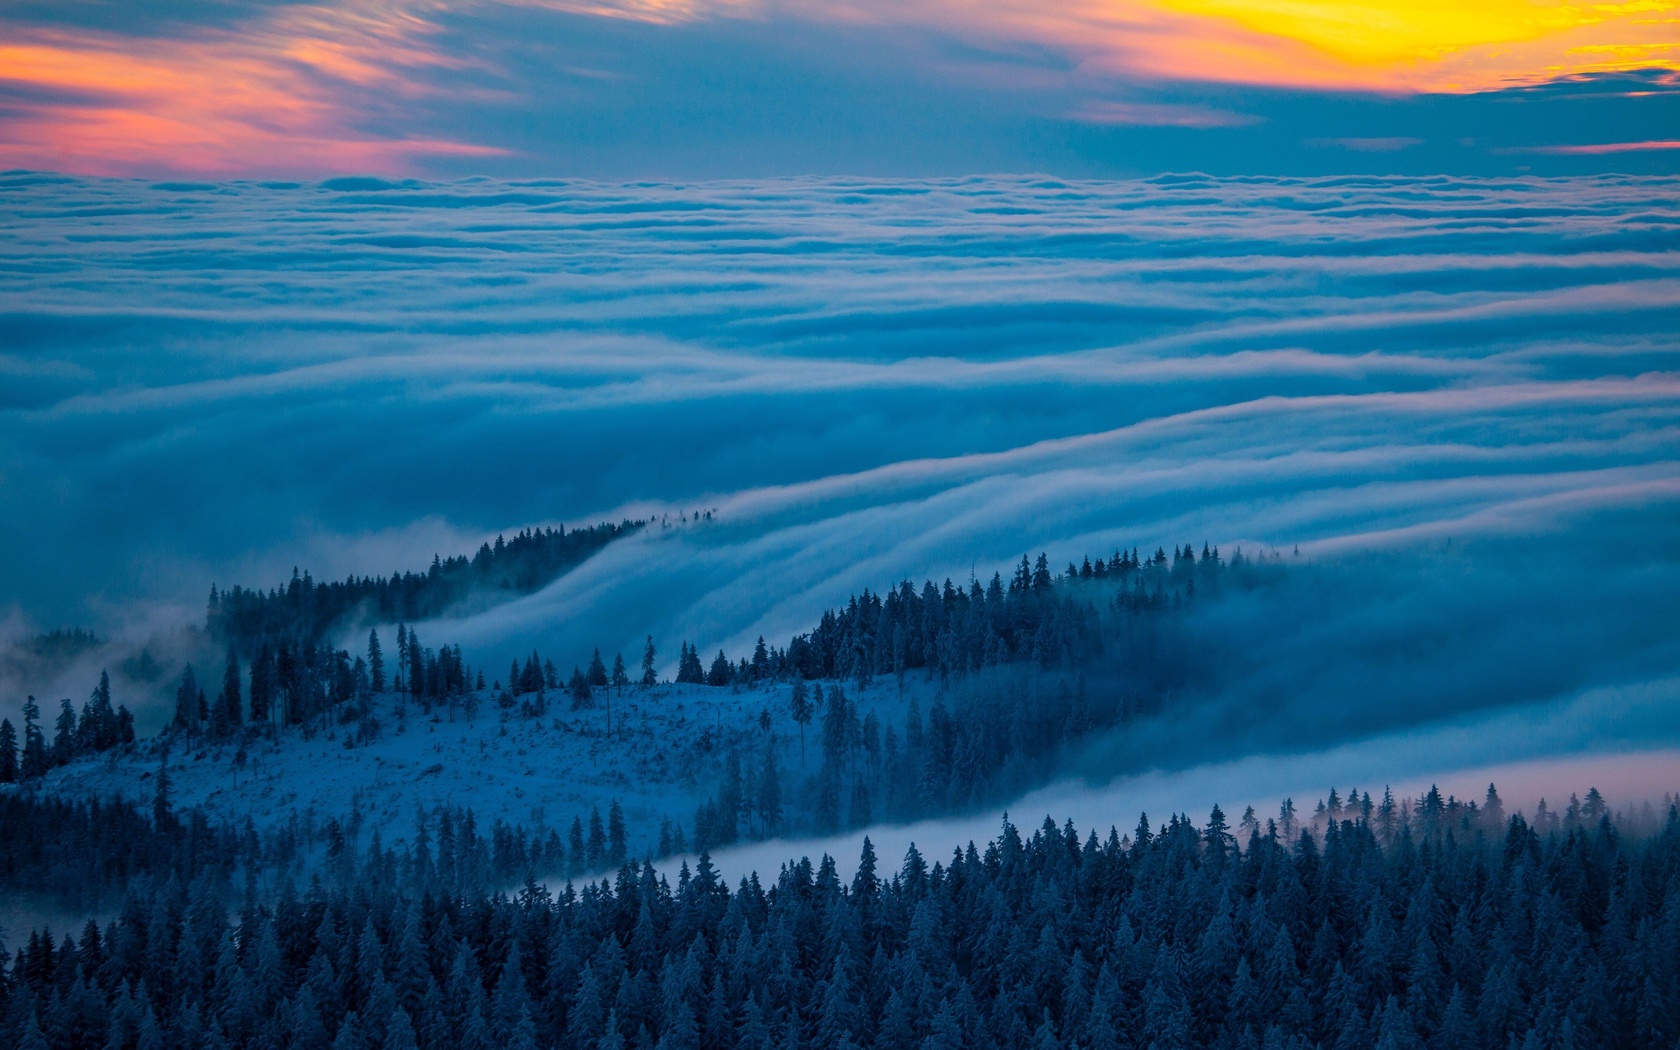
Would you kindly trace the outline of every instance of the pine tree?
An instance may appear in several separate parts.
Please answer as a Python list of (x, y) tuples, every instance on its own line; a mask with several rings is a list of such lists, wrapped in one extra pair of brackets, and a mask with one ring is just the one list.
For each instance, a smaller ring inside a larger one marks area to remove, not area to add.
[(606, 858), (606, 835), (604, 825), (597, 806), (592, 811), (589, 823), (585, 857), (588, 870), (597, 871), (601, 869)]
[(569, 680), (568, 687), (572, 700), (572, 709), (588, 709), (594, 707), (590, 683), (580, 668), (575, 667)]
[(730, 662), (722, 650), (720, 649), (713, 661), (705, 680), (707, 686), (720, 687), (729, 685), (734, 678), (734, 671)]
[(190, 663), (184, 667), (180, 684), (177, 690), (176, 705), (172, 724), (177, 728), (189, 732), (195, 731), (198, 723), (198, 697), (199, 689)]
[(369, 634), (367, 645), (367, 663), (371, 687), (375, 693), (384, 692), (386, 687), (385, 664), (381, 645), (376, 628), (371, 628)]
[(575, 876), (583, 873), (586, 860), (586, 842), (582, 823), (580, 818), (575, 816), (568, 832), (567, 846), (568, 868), (568, 874)]
[(31, 1008), (25, 1017), (22, 1026), (18, 1031), (18, 1037), (17, 1050), (49, 1050), (49, 1045), (40, 1025), (36, 1010)]
[(593, 651), (587, 672), (589, 685), (593, 688), (604, 688), (608, 686), (610, 681), (598, 647)]
[(97, 753), (108, 749), (120, 742), (116, 716), (111, 707), (109, 678), (107, 673), (102, 670), (99, 683), (90, 694), (88, 701), (84, 704), (76, 732), (75, 750), (79, 753)]
[(782, 791), (774, 746), (766, 746), (764, 760), (759, 774), (757, 803), (763, 832), (766, 837), (773, 836), (779, 832), (783, 817)]
[(705, 680), (705, 671), (701, 664), (696, 647), (690, 645), (685, 641), (681, 645), (677, 678), (677, 683), (690, 684), (703, 684)]
[(805, 759), (804, 744), (806, 727), (813, 720), (814, 712), (803, 678), (796, 677), (790, 691), (790, 714), (800, 729), (801, 753), (801, 767), (803, 768)]
[(228, 650), (221, 693), (218, 702), (221, 720), (229, 727), (239, 726), (243, 720), (243, 707), (241, 695), (241, 675), (237, 650), (231, 643)]
[[(403, 691), (403, 678), (410, 665), (410, 638), (405, 625), (399, 621), (397, 635), (397, 661), (393, 688), (399, 692)], [(514, 684), (510, 680), (510, 687)]]
[(21, 780), (30, 780), (46, 775), (50, 766), (50, 758), (47, 751), (44, 735), (39, 724), (40, 710), (34, 695), (29, 695), (23, 707), (24, 735), (19, 771)]
[(407, 651), (408, 655), (408, 665), (407, 688), (410, 695), (418, 697), (426, 693), (427, 681), (425, 651), (418, 639), (416, 631), (410, 629), (408, 633)]
[(613, 799), (609, 807), (608, 826), (608, 860), (613, 867), (620, 867), (624, 865), (627, 855), (627, 830), (622, 809), (617, 799)]
[(68, 697), (61, 700), (61, 711), (55, 723), (55, 733), (51, 758), (52, 764), (58, 766), (67, 765), (76, 754), (77, 719), (74, 707)]
[(629, 681), (625, 664), (622, 653), (616, 653), (612, 668), (610, 683), (614, 689), (620, 692), (629, 685)]
[(20, 778), (17, 734), (9, 719), (0, 719), (0, 784), (16, 783)]
[(250, 722), (258, 724), (267, 724), (273, 716), (272, 699), (273, 667), (271, 654), (266, 644), (252, 661), (249, 671)]
[(174, 822), (167, 764), (168, 757), (166, 749), (162, 757), (154, 789), (153, 810), (153, 823), (160, 828), (167, 828), (173, 826)]
[(393, 1013), (390, 1020), (386, 1025), (386, 1032), (381, 1050), (418, 1050), (418, 1045), (410, 1014), (400, 1005)]
[(642, 657), (640, 683), (643, 687), (650, 688), (659, 682), (655, 665), (656, 659), (656, 649), (652, 635), (647, 635)]

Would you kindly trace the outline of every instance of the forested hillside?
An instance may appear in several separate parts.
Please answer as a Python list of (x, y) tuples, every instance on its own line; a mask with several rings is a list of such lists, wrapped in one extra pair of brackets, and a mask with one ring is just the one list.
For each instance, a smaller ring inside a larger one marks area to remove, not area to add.
[(1680, 812), (1612, 808), (1595, 790), (1565, 808), (1509, 817), (1492, 787), (1481, 803), (1332, 792), (1309, 814), (1286, 801), (1276, 818), (1141, 819), (1130, 833), (1046, 822), (1028, 838), (1006, 822), (995, 842), (935, 859), (912, 851), (888, 873), (867, 844), (850, 881), (831, 859), (787, 861), (779, 876), (724, 884), (707, 852), (743, 840), (866, 828), (995, 805), (1064, 771), (1071, 755), (1131, 720), (1168, 718), (1231, 672), (1191, 615), (1239, 598), (1263, 608), (1290, 564), (1184, 547), (1142, 558), (1130, 551), (1052, 572), (1048, 557), (1024, 558), (1010, 578), (862, 592), (786, 642), (733, 655), (679, 639), (676, 682), (661, 681), (658, 642), (649, 638), (638, 660), (529, 656), (486, 684), (453, 645), (430, 649), (405, 624), (387, 656), (376, 630), (359, 653), (285, 639), (247, 659), (232, 644), (217, 686), (183, 670), (173, 723), (159, 739), (138, 741), (103, 680), (79, 711), (67, 700), (49, 737), (32, 702), (23, 734), (0, 728), (0, 892), (89, 915), (79, 933), (17, 931), (0, 986), (0, 1041), (25, 1048), (106, 1048), (721, 1050), (734, 1047), (1385, 1050), (1673, 1047), (1680, 1033)]
[[(856, 595), (783, 645), (759, 644), (733, 659), (720, 650), (705, 668), (698, 645), (681, 640), (674, 684), (660, 681), (658, 644), (650, 637), (634, 665), (596, 650), (567, 673), (535, 652), (490, 681), (453, 646), (428, 647), (403, 624), (388, 652), (375, 629), (359, 654), (310, 643), (263, 645), (248, 662), (233, 645), (216, 679), (187, 667), (179, 677), (173, 722), (163, 737), (93, 761), (133, 736), (78, 731), (111, 703), (103, 681), (80, 713), (64, 700), (56, 734), (28, 716), (21, 737), (23, 762), (7, 764), (12, 727), (0, 723), (0, 782), (54, 775), (52, 790), (147, 800), (158, 770), (169, 767), (184, 797), (235, 823), (249, 815), (265, 828), (297, 808), (344, 820), (352, 804), (381, 815), (406, 791), (449, 798), (536, 837), (623, 805), (633, 856), (658, 856), (681, 847), (721, 847), (746, 838), (817, 833), (938, 816), (998, 802), (1055, 777), (1063, 757), (1128, 719), (1161, 711), (1187, 686), (1214, 673), (1183, 623), (1183, 612), (1232, 590), (1262, 590), (1284, 567), (1188, 546), (1146, 557), (1123, 551), (1052, 574), (1047, 556), (1023, 558), (1009, 581), (899, 585)], [(1125, 669), (1125, 679), (1088, 690), (1083, 676), (1096, 666)]]
[(674, 873), (627, 863), (612, 880), (560, 888), (530, 879), (512, 895), (475, 889), (483, 845), (445, 824), (407, 849), (340, 850), (310, 883), (258, 891), (264, 856), (231, 831), (181, 825), (168, 810), (95, 814), (17, 797), (6, 802), (1, 874), (14, 878), (49, 850), (109, 872), (143, 859), (114, 918), (71, 935), (37, 929), (20, 936), (0, 988), (0, 1041), (15, 1047), (231, 1047), (411, 1050), (879, 1048), (883, 1050), (1248, 1048), (1378, 1050), (1576, 1047), (1637, 1050), (1675, 1046), (1680, 1029), (1680, 813), (1613, 816), (1596, 793), (1561, 817), (1506, 820), (1491, 786), (1487, 806), (1461, 805), (1432, 792), (1417, 807), (1331, 803), (1291, 841), (1279, 830), (1292, 816), (1231, 827), (1217, 806), (1202, 826), (1176, 815), (1160, 826), (1143, 817), (1129, 836), (1046, 821), (1028, 838), (1007, 822), (994, 842), (930, 860), (914, 850), (884, 871), (868, 842), (848, 884), (830, 859), (789, 861), (776, 879), (723, 883), (706, 856)]

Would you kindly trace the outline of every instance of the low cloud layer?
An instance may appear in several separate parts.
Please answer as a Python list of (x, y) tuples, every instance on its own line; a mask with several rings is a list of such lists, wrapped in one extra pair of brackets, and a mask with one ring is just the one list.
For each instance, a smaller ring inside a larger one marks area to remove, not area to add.
[[(421, 625), (428, 644), (457, 640), (492, 669), (535, 646), (560, 663), (585, 659), (593, 646), (634, 656), (644, 634), (738, 651), (761, 633), (776, 641), (855, 589), (909, 577), (987, 575), (1033, 549), (1064, 559), (1124, 545), (1204, 541), (1327, 556), (1493, 535), (1562, 535), (1607, 512), (1639, 536), (1670, 528), (1680, 488), (1677, 189), (1674, 179), (1215, 179), (1196, 175), (1104, 184), (1015, 177), (914, 181), (799, 179), (681, 185), (515, 182), (155, 183), (1, 175), (0, 470), (0, 544), (23, 553), (0, 570), (14, 632), (77, 623), (125, 637), (156, 634), (163, 609), (194, 620), (211, 583), (276, 584), (297, 564), (320, 577), (410, 569), (525, 524), (655, 515), (673, 522), (619, 543), (544, 591), (461, 621)], [(703, 526), (680, 520), (701, 507), (716, 512)]]
[[(1471, 716), (1302, 752), (1246, 755), (1187, 767), (1157, 769), (1096, 784), (1061, 783), (1030, 794), (1007, 807), (1008, 819), (1030, 834), (1047, 816), (1103, 838), (1111, 827), (1128, 835), (1144, 813), (1158, 829), (1173, 814), (1186, 814), (1200, 827), (1217, 803), (1232, 824), (1252, 805), (1261, 823), (1276, 817), (1283, 798), (1293, 799), (1297, 812), (1308, 817), (1333, 786), (1343, 796), (1356, 789), (1380, 801), (1386, 788), (1397, 801), (1418, 800), (1434, 785), (1445, 795), (1480, 803), (1489, 784), (1496, 784), (1508, 812), (1532, 815), (1542, 800), (1554, 814), (1565, 810), (1569, 796), (1597, 786), (1616, 811), (1634, 815), (1650, 805), (1660, 818), (1664, 802), (1680, 797), (1680, 683), (1672, 679), (1626, 689), (1602, 690), (1493, 717)], [(730, 849), (713, 857), (721, 872), (732, 881), (756, 870), (765, 879), (799, 856), (833, 855), (843, 879), (854, 874), (865, 834), (870, 838), (885, 869), (894, 871), (912, 843), (931, 864), (972, 842), (982, 847), (999, 833), (1004, 812), (993, 810), (967, 817), (867, 830), (815, 840), (761, 842)]]

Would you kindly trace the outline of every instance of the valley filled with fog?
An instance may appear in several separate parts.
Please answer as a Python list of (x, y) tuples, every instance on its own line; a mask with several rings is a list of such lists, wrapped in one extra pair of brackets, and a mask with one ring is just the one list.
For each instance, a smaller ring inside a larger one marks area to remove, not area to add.
[[(1183, 703), (1087, 741), (1060, 771), (1074, 784), (1210, 767), (1259, 755), (1334, 755), (1363, 741), (1429, 739), (1468, 718), (1515, 719), (1503, 761), (1674, 745), (1679, 484), (1674, 183), (1664, 179), (1213, 179), (1196, 175), (1098, 184), (1018, 177), (906, 181), (799, 179), (691, 184), (340, 179), (319, 183), (154, 183), (9, 173), (4, 181), (6, 378), (0, 425), (2, 542), (24, 553), (6, 567), (5, 710), (15, 721), (23, 694), (83, 697), (105, 667), (143, 732), (168, 720), (181, 664), (216, 667), (222, 653), (201, 631), (209, 586), (276, 587), (299, 566), (319, 580), (424, 568), (530, 525), (649, 520), (535, 590), (483, 595), (415, 628), (493, 673), (538, 648), (565, 668), (597, 649), (636, 656), (651, 633), (669, 678), (680, 641), (743, 657), (761, 635), (777, 646), (862, 589), (991, 578), (1027, 552), (1048, 551), (1052, 566), (1138, 547), (1214, 544), (1294, 566), (1288, 582), (1189, 614), (1212, 673), (1185, 682)], [(1362, 785), (1425, 776), (1431, 763), (1404, 748), (1381, 748)], [(88, 628), (95, 640), (43, 657), (28, 646), (53, 628)], [(355, 651), (372, 618), (343, 623), (334, 642)], [(1082, 671), (1093, 691), (1125, 673), (1098, 663)]]

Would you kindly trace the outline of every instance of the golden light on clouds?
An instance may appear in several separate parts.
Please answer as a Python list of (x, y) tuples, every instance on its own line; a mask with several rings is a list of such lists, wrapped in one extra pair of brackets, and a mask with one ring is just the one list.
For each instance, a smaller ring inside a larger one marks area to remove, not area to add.
[[(260, 8), (237, 27), (186, 31), (182, 38), (137, 37), (79, 29), (0, 23), (0, 86), (10, 98), (0, 114), (0, 166), (102, 173), (153, 171), (407, 171), (422, 156), (497, 154), (498, 149), (406, 130), (423, 126), (415, 102), (437, 93), (437, 72), (472, 67), (472, 41), (452, 37), (441, 27), (457, 14), (488, 22), (521, 8), (668, 25), (707, 19), (776, 19), (819, 29), (823, 23), (931, 29), (991, 46), (1031, 45), (1064, 55), (1080, 83), (1193, 82), (1376, 92), (1479, 92), (1588, 74), (1644, 69), (1680, 70), (1680, 0), (1587, 4), (1535, 0), (1020, 0), (349, 0)], [(1076, 120), (1211, 127), (1232, 122), (1194, 109), (1114, 102), (1100, 93), (1069, 115)], [(508, 90), (542, 91), (535, 83)]]
[(1093, 72), (1177, 80), (1384, 92), (1474, 92), (1540, 83), (1569, 76), (1654, 68), (1680, 70), (1680, 20), (1674, 0), (1584, 5), (1533, 0), (1452, 3), (1435, 0), (1086, 0), (1046, 3), (1020, 0), (933, 0), (905, 6), (867, 2), (847, 9), (875, 20), (890, 21), (914, 10), (923, 20), (975, 37), (1024, 40), (1066, 49)]

